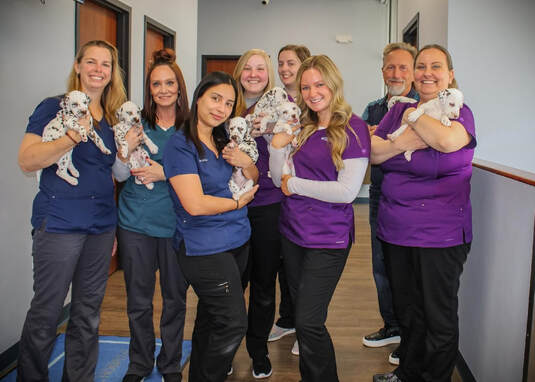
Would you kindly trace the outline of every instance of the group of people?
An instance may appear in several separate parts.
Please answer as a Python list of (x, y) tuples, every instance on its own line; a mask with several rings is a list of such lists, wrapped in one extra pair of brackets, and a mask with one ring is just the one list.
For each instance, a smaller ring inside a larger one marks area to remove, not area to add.
[[(448, 129), (429, 115), (410, 123), (406, 116), (420, 104), (435, 98), (440, 90), (456, 86), (451, 58), (443, 46), (429, 45), (418, 51), (403, 43), (389, 44), (384, 51), (382, 72), (388, 92), (384, 98), (368, 105), (361, 120), (345, 100), (342, 75), (330, 57), (311, 54), (305, 46), (287, 44), (278, 53), (278, 75), (291, 101), (297, 104), (303, 113), (293, 129), (301, 129), (291, 155), (296, 175), (282, 173), (286, 150), (295, 136), (282, 132), (270, 138), (255, 136), (259, 156), (256, 162), (230, 143), (225, 128), (230, 118), (253, 113), (257, 101), (276, 83), (270, 57), (261, 49), (251, 49), (241, 56), (232, 75), (221, 72), (208, 73), (196, 87), (189, 106), (182, 72), (171, 49), (156, 51), (147, 72), (142, 117), (143, 130), (160, 148), (149, 160), (150, 166), (130, 170), (113, 142), (111, 126), (117, 122), (115, 112), (126, 99), (115, 47), (98, 39), (87, 43), (77, 52), (66, 90), (81, 90), (92, 98), (89, 107), (97, 133), (112, 150), (111, 156), (102, 153), (72, 130), (51, 143), (40, 140), (45, 126), (57, 113), (62, 95), (45, 99), (31, 115), (19, 152), (19, 165), (23, 171), (43, 170), (32, 213), (34, 280), (34, 296), (23, 327), (18, 364), (18, 381), (48, 380), (47, 366), (66, 294), (72, 282), (70, 317), (66, 330), (64, 380), (93, 381), (98, 353), (98, 323), (114, 237), (117, 233), (127, 293), (127, 310), (131, 335), (128, 370), (123, 382), (141, 381), (153, 371), (155, 343), (152, 302), (158, 269), (164, 307), (160, 323), (162, 346), (155, 363), (164, 381), (179, 381), (187, 288), (191, 285), (198, 298), (189, 369), (189, 381), (224, 381), (233, 370), (232, 360), (244, 336), (254, 378), (266, 378), (273, 374), (267, 344), (295, 331), (297, 339), (291, 352), (299, 355), (299, 368), (302, 382), (338, 382), (334, 347), (325, 324), (330, 303), (355, 238), (353, 202), (359, 192), (370, 161), (373, 169), (370, 196), (373, 266), (384, 328), (362, 339), (368, 347), (401, 342), (390, 358), (400, 364), (393, 372), (373, 376), (377, 382), (450, 380), (458, 345), (457, 296), (460, 275), (471, 243), (470, 179), (475, 137), (473, 116), (466, 104)], [(71, 186), (55, 175), (55, 161), (70, 149), (80, 174), (78, 186)], [(254, 181), (255, 186), (235, 200), (227, 184), (235, 167), (241, 168), (245, 177)], [(393, 95), (419, 96), (419, 101), (395, 105), (389, 112), (385, 104)], [(142, 128), (134, 128), (127, 135), (130, 153), (143, 142)], [(281, 290), (281, 316), (274, 326), (277, 273)], [(393, 142), (387, 136), (404, 122), (411, 126)], [(116, 209), (112, 176), (123, 182)], [(134, 177), (155, 185), (152, 191), (134, 182)], [(243, 294), (248, 284), (250, 290), (248, 311)], [(409, 163), (402, 152), (416, 149)], [(89, 116), (79, 122), (89, 130)], [(258, 128), (261, 116), (252, 122)]]

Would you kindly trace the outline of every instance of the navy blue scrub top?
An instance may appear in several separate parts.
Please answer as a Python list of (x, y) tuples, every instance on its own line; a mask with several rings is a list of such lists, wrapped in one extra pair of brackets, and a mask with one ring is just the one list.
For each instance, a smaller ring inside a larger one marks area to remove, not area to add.
[[(171, 196), (176, 214), (176, 230), (173, 242), (174, 247), (177, 251), (182, 240), (184, 240), (187, 256), (193, 256), (215, 254), (239, 247), (249, 240), (251, 231), (246, 207), (214, 215), (198, 216), (192, 216), (183, 208), (171, 184), (168, 181)], [(179, 130), (171, 137), (166, 146), (163, 158), (164, 170), (167, 180), (177, 175), (195, 174), (199, 176), (204, 194), (231, 199), (233, 195), (227, 185), (232, 174), (232, 166), (225, 161), (222, 156), (216, 157), (213, 152), (204, 146), (204, 156), (200, 157), (195, 146), (191, 141), (187, 141), (183, 131)]]
[[(112, 166), (115, 161), (117, 152), (112, 129), (104, 117), (98, 124), (100, 128), (95, 128), (96, 133), (100, 136), (111, 153), (110, 155), (103, 154), (89, 138), (87, 142), (82, 142), (73, 148), (72, 162), (80, 174), (78, 186), (73, 186), (56, 175), (57, 165), (54, 164), (42, 170), (38, 192), (34, 200), (31, 223), (34, 228), (39, 228), (44, 224), (46, 232), (63, 233), (76, 233), (97, 234), (113, 230), (117, 222), (117, 215), (114, 197), (114, 186), (112, 176)], [(42, 136), (44, 128), (56, 115), (60, 108), (59, 103), (62, 96), (46, 98), (36, 108), (30, 117), (26, 132)]]

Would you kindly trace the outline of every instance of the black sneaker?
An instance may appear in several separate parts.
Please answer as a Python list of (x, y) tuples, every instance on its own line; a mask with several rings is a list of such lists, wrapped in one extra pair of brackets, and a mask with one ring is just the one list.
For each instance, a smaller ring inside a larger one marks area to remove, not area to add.
[(145, 378), (141, 376), (133, 374), (128, 374), (123, 377), (122, 382), (143, 382)]
[(181, 373), (168, 373), (162, 375), (162, 382), (180, 382), (182, 381), (182, 377)]
[(272, 373), (272, 367), (268, 356), (266, 356), (259, 359), (253, 360), (253, 367), (252, 374), (254, 378), (259, 379), (265, 378), (269, 377)]
[(391, 328), (383, 327), (378, 331), (363, 337), (363, 344), (368, 347), (382, 347), (391, 344), (400, 343), (400, 334), (398, 328)]
[(393, 364), (394, 365), (398, 365), (400, 364), (399, 355), (399, 345), (389, 356), (389, 363)]
[(389, 372), (389, 373), (382, 374), (378, 374), (373, 376), (373, 382), (402, 382), (402, 380), (397, 377), (398, 376), (393, 373)]

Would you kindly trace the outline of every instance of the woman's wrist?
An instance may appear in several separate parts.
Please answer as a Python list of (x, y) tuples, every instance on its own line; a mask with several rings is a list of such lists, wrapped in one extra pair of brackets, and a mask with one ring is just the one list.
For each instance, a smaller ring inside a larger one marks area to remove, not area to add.
[(69, 134), (70, 130), (67, 130), (65, 133), (66, 136), (73, 142), (75, 146), (79, 144), (81, 140), (81, 138), (78, 142), (76, 139), (75, 140), (71, 134)]
[(238, 210), (239, 208), (239, 199), (237, 199), (236, 202), (236, 208), (234, 209)]

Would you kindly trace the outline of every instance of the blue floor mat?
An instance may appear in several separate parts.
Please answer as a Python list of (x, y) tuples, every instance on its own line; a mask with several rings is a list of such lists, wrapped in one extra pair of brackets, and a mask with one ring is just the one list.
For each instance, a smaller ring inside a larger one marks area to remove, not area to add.
[[(120, 382), (126, 373), (128, 366), (128, 357), (129, 337), (99, 336), (99, 356), (96, 368), (95, 378), (95, 382)], [(65, 336), (62, 334), (58, 336), (51, 355), (49, 363), (49, 380), (52, 382), (61, 381), (64, 359), (64, 346)], [(181, 369), (189, 359), (191, 351), (191, 340), (183, 340), (182, 350)], [(154, 381), (161, 381), (161, 376), (155, 367), (151, 375), (145, 378), (145, 382)], [(16, 382), (16, 369), (0, 380), (2, 382)], [(157, 355), (161, 347), (161, 340), (157, 338), (155, 355)]]

